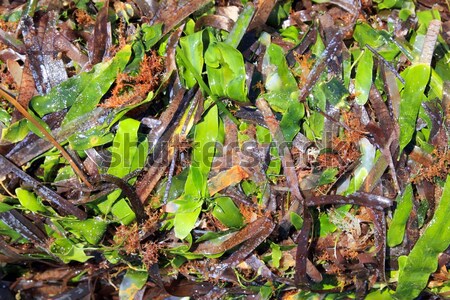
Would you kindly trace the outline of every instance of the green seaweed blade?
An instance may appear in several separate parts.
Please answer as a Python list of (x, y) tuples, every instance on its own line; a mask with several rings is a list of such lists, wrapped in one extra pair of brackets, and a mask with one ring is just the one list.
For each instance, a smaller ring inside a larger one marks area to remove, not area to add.
[(395, 299), (413, 299), (417, 297), (427, 284), (430, 274), (436, 271), (438, 264), (438, 255), (447, 249), (450, 244), (450, 236), (448, 233), (450, 229), (450, 174), (446, 180), (443, 193), (439, 204), (432, 219), (410, 253), (406, 258), (404, 264), (400, 269), (397, 289), (394, 295)]

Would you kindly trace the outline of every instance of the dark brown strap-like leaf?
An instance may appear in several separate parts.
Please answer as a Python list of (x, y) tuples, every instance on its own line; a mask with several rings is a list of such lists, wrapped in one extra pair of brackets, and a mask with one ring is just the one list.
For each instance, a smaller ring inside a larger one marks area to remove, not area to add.
[(21, 236), (25, 238), (31, 242), (38, 244), (44, 244), (46, 237), (44, 233), (35, 225), (32, 222), (22, 215), (16, 210), (11, 210), (6, 212), (0, 213), (0, 219), (6, 224), (21, 235)]
[(22, 29), (27, 57), (32, 75), (36, 84), (36, 88), (39, 94), (43, 95), (48, 93), (51, 88), (67, 79), (67, 74), (62, 60), (57, 58), (57, 52), (54, 47), (54, 41), (56, 33), (56, 22), (58, 15), (56, 11), (50, 11), (41, 17), (38, 23), (38, 28), (36, 28), (32, 18), (26, 15), (23, 19), (23, 25)]
[(86, 219), (87, 216), (86, 213), (73, 205), (68, 201), (56, 193), (52, 190), (43, 185), (43, 184), (24, 172), (12, 163), (2, 155), (0, 155), (0, 165), (2, 168), (0, 171), (0, 175), (5, 175), (11, 173), (22, 179), (25, 185), (29, 186), (40, 196), (44, 199), (56, 205), (56, 209), (61, 213), (66, 214), (71, 214), (75, 216), (80, 219)]
[(222, 263), (221, 265), (225, 267), (235, 267), (241, 262), (258, 246), (271, 234), (275, 227), (275, 223), (267, 217), (264, 217), (259, 219), (248, 225), (236, 235), (233, 239), (241, 242), (245, 240), (242, 246)]
[(108, 40), (110, 38), (108, 30), (108, 20), (109, 0), (107, 0), (97, 16), (95, 27), (91, 40), (89, 42), (89, 62), (91, 66), (103, 61), (102, 60), (106, 53)]
[(258, 29), (265, 24), (277, 1), (275, 0), (259, 0), (258, 2), (257, 0), (256, 10), (255, 14), (248, 28), (248, 30)]
[(138, 180), (136, 184), (136, 191), (142, 202), (145, 202), (170, 163), (173, 157), (173, 152), (168, 152), (168, 143), (176, 126), (178, 125), (182, 115), (185, 111), (190, 101), (196, 90), (192, 89), (186, 93), (186, 89), (180, 89), (166, 110), (162, 114), (160, 118), (161, 124), (150, 132), (148, 136), (149, 150), (149, 156), (146, 163), (150, 165)]
[(308, 285), (307, 272), (308, 251), (309, 243), (309, 236), (311, 231), (312, 225), (312, 218), (309, 211), (304, 211), (303, 218), (303, 226), (297, 238), (297, 248), (295, 262), (296, 260), (295, 273), (295, 281), (297, 285)]
[(377, 210), (382, 210), (392, 206), (394, 201), (385, 197), (373, 194), (362, 192), (356, 192), (351, 195), (347, 196), (335, 195), (326, 195), (311, 197), (306, 199), (306, 205), (310, 207), (316, 206), (320, 206), (332, 204), (355, 204), (369, 207), (373, 208)]
[(191, 14), (198, 10), (211, 1), (208, 0), (167, 0), (159, 3), (159, 8), (154, 19), (153, 19), (151, 23), (154, 24), (160, 23), (164, 24), (163, 35), (167, 33)]

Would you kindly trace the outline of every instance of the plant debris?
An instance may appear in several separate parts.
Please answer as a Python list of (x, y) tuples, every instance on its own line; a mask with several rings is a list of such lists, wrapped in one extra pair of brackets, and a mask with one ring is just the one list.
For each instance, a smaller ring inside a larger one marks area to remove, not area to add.
[(117, 298), (122, 299), (169, 299), (176, 296), (197, 299), (354, 299), (444, 299), (450, 296), (450, 234), (450, 150), (450, 100), (449, 1), (401, 0), (208, 1), (198, 0), (14, 1), (6, 0), (0, 8), (0, 294), (10, 298), (51, 299)]

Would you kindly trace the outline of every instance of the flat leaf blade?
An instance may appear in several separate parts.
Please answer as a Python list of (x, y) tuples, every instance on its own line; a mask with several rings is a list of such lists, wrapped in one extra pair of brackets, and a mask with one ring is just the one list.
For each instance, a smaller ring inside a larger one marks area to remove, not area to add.
[(436, 270), (438, 265), (438, 255), (447, 249), (450, 244), (450, 235), (446, 234), (450, 227), (450, 196), (450, 176), (447, 176), (446, 181), (441, 199), (433, 217), (428, 226), (423, 233), (406, 259), (404, 266), (400, 270), (397, 289), (394, 295), (396, 299), (413, 299), (419, 295), (422, 290), (426, 287), (430, 274)]
[(358, 64), (356, 68), (355, 87), (356, 101), (359, 105), (363, 105), (367, 102), (369, 94), (370, 89), (372, 84), (372, 76), (373, 60), (373, 56), (371, 52), (367, 50), (365, 50), (360, 59)]
[(415, 131), (417, 118), (422, 100), (424, 97), (424, 92), (430, 77), (430, 66), (423, 64), (418, 64), (410, 67), (404, 76), (405, 84), (400, 103), (399, 121), (400, 131), (399, 143), (400, 145), (400, 150), (403, 150), (411, 140)]
[(408, 185), (405, 190), (402, 196), (398, 198), (397, 203), (398, 203), (391, 223), (387, 235), (387, 242), (389, 247), (393, 247), (398, 245), (402, 242), (404, 235), (405, 231), (405, 227), (411, 211), (413, 207), (413, 195), (412, 186)]

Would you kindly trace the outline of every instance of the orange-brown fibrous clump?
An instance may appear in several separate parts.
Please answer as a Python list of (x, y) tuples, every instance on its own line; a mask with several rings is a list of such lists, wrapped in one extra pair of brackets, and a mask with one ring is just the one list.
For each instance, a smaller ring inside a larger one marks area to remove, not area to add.
[(94, 25), (95, 23), (94, 19), (84, 10), (78, 9), (76, 10), (75, 10), (74, 14), (76, 22), (81, 25), (86, 26)]
[[(18, 22), (8, 22), (0, 19), (0, 29), (6, 32), (7, 32), (11, 33), (16, 31), (18, 24)], [(0, 42), (0, 50), (8, 49), (9, 47), (5, 44)]]
[(343, 122), (347, 125), (348, 129), (344, 129), (344, 134), (340, 137), (335, 137), (332, 141), (333, 153), (327, 153), (319, 155), (318, 160), (319, 164), (323, 167), (336, 167), (341, 171), (347, 167), (351, 163), (357, 160), (361, 155), (358, 148), (358, 142), (362, 137), (363, 127), (358, 118), (352, 112), (342, 112)]
[[(311, 57), (310, 53), (304, 54), (299, 54), (295, 52), (294, 53), (294, 58), (298, 64), (300, 66), (294, 70), (293, 71), (295, 75), (298, 79), (298, 82), (299, 86), (304, 86), (307, 82), (307, 78), (314, 63), (314, 60), (311, 59)], [(298, 70), (302, 70), (299, 73)]]
[(154, 264), (158, 262), (159, 255), (158, 252), (160, 248), (161, 247), (157, 244), (153, 242), (147, 242), (149, 243), (145, 243), (142, 247), (142, 258), (144, 265), (148, 268), (149, 268)]
[(138, 229), (137, 225), (129, 226), (122, 225), (117, 228), (114, 238), (115, 243), (118, 245), (122, 245), (122, 249), (124, 249), (127, 254), (135, 253), (139, 252), (140, 244), (140, 242)]
[(450, 172), (450, 152), (438, 150), (434, 150), (431, 155), (432, 155), (432, 163), (429, 165), (421, 165), (417, 174), (413, 181), (418, 182), (424, 180), (428, 181), (433, 182), (436, 178), (445, 179)]
[(141, 63), (138, 75), (134, 76), (127, 74), (119, 73), (114, 86), (111, 92), (111, 97), (106, 100), (101, 106), (107, 108), (114, 108), (122, 106), (135, 104), (147, 97), (148, 93), (154, 90), (159, 86), (163, 71), (163, 62), (161, 57), (154, 51), (149, 55), (145, 55)]
[(343, 111), (342, 116), (344, 123), (352, 130), (345, 130), (345, 134), (346, 138), (347, 141), (355, 143), (358, 143), (361, 138), (363, 137), (364, 127), (361, 122), (360, 120), (354, 113), (350, 112), (344, 112)]

